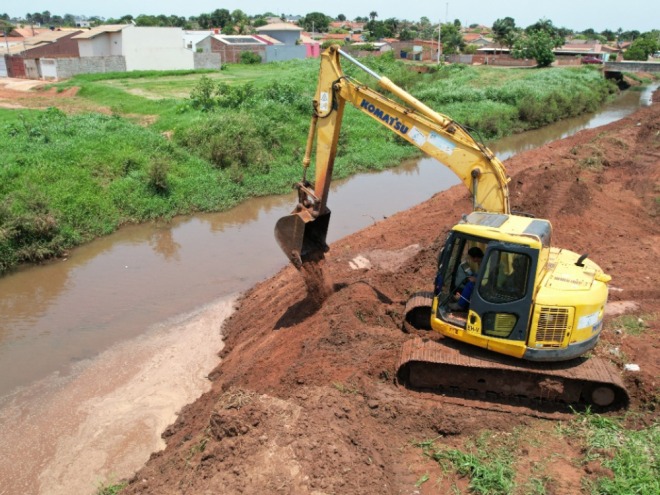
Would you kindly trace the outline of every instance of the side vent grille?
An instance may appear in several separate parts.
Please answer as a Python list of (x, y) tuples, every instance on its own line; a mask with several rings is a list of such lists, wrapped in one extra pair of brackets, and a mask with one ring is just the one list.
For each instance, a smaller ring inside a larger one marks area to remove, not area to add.
[(564, 340), (570, 334), (571, 328), (571, 313), (570, 308), (554, 307), (541, 307), (539, 312), (538, 323), (536, 331), (536, 339), (537, 347), (561, 347)]

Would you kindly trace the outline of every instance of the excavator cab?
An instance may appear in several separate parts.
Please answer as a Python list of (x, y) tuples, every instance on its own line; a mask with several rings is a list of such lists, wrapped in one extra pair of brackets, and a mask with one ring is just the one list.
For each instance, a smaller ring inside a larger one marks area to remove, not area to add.
[[(539, 254), (539, 250), (527, 245), (474, 236), (454, 231), (449, 236), (441, 258), (436, 279), (435, 295), (438, 300), (430, 325), (442, 333), (455, 333), (456, 328), (461, 329), (470, 340), (487, 349), (493, 343), (491, 339), (504, 339), (516, 354), (523, 353), (526, 346), (534, 283), (534, 276)], [(476, 251), (484, 254), (481, 263), (477, 265), (474, 258), (467, 253)]]

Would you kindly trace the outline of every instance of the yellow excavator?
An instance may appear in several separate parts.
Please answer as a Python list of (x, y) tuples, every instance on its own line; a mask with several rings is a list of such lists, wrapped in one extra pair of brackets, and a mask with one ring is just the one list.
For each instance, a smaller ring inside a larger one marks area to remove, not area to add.
[[(299, 269), (324, 257), (330, 214), (327, 203), (343, 112), (346, 102), (451, 169), (471, 192), (473, 211), (452, 228), (439, 255), (434, 290), (416, 294), (406, 303), (404, 329), (431, 329), (448, 338), (439, 343), (431, 339), (411, 338), (404, 344), (397, 367), (399, 380), (413, 388), (506, 401), (530, 401), (553, 405), (587, 405), (602, 409), (625, 408), (630, 400), (617, 370), (604, 360), (584, 357), (597, 343), (601, 333), (610, 277), (586, 256), (551, 246), (552, 227), (549, 221), (510, 212), (508, 186), (509, 178), (501, 161), (461, 125), (425, 105), (386, 78), (380, 76), (334, 45), (323, 52), (303, 166), (303, 180), (296, 184), (299, 201), (292, 213), (278, 220), (275, 229), (276, 240), (291, 262)], [(340, 55), (376, 79), (378, 86), (397, 98), (402, 104), (342, 73)], [(316, 154), (314, 185), (306, 179), (314, 145)]]

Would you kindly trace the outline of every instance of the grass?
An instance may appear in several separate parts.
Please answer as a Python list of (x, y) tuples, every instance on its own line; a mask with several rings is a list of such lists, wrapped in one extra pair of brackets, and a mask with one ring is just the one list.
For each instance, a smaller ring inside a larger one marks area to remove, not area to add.
[[(301, 60), (263, 65), (227, 65), (222, 71), (186, 71), (140, 72), (80, 75), (55, 85), (60, 91), (73, 86), (80, 87), (77, 97), (112, 114), (95, 113), (68, 115), (54, 108), (43, 111), (0, 109), (0, 138), (3, 142), (0, 172), (0, 274), (21, 263), (36, 262), (64, 254), (66, 250), (113, 231), (123, 225), (196, 212), (225, 210), (250, 197), (290, 192), (291, 183), (299, 180), (318, 69), (318, 60)], [(388, 57), (369, 57), (364, 63), (388, 77), (436, 109), (473, 128), (486, 139), (545, 124), (569, 114), (593, 109), (607, 98), (613, 88), (595, 72), (583, 68), (548, 71), (491, 69), (483, 67), (452, 66), (421, 75), (408, 70), (405, 65)], [(332, 179), (338, 179), (369, 170), (381, 170), (418, 155), (419, 151), (355, 109), (346, 110)], [(372, 78), (345, 63), (345, 71), (366, 83)], [(198, 105), (204, 83), (209, 91), (207, 105)]]
[(118, 495), (127, 485), (127, 483), (115, 483), (113, 484), (101, 484), (95, 493), (95, 495)]
[(629, 429), (624, 426), (624, 418), (609, 418), (587, 412), (579, 415), (563, 429), (564, 435), (580, 439), (584, 446), (583, 462), (595, 461), (611, 471), (612, 476), (603, 476), (584, 482), (586, 493), (609, 495), (650, 495), (660, 493), (660, 425), (657, 423), (637, 429)]
[(651, 315), (643, 315), (639, 316), (633, 315), (622, 315), (612, 320), (610, 324), (611, 327), (616, 330), (620, 330), (629, 335), (639, 336), (645, 332), (649, 327), (648, 323), (654, 319)]
[[(437, 462), (447, 479), (468, 478), (470, 493), (487, 495), (540, 495), (558, 492), (555, 478), (558, 472), (565, 472), (567, 453), (552, 453), (542, 451), (535, 456), (529, 456), (547, 443), (550, 437), (563, 444), (571, 444), (573, 450), (579, 451), (579, 458), (570, 457), (573, 463), (571, 478), (581, 476), (580, 493), (587, 495), (654, 495), (660, 492), (660, 426), (657, 422), (647, 425), (632, 413), (622, 417), (607, 417), (588, 412), (578, 413), (567, 422), (560, 422), (554, 430), (537, 425), (520, 427), (509, 433), (484, 430), (469, 438), (462, 448), (447, 447), (438, 438), (416, 443), (425, 456)], [(584, 470), (585, 465), (598, 465), (601, 469)], [(454, 492), (460, 493), (454, 482)], [(431, 477), (425, 474), (425, 482)]]
[(503, 437), (486, 432), (477, 437), (474, 441), (470, 442), (465, 450), (450, 448), (438, 447), (433, 443), (426, 442), (419, 445), (423, 448), (424, 454), (437, 461), (445, 472), (453, 471), (460, 476), (469, 478), (469, 488), (472, 493), (495, 495), (509, 495), (513, 491), (515, 471), (513, 467), (512, 444), (513, 439), (508, 438), (501, 444)]

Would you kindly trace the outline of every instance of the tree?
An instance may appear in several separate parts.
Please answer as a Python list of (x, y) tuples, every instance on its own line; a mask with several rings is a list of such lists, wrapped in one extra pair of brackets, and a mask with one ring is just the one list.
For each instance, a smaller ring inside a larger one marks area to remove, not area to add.
[(525, 29), (525, 34), (530, 35), (542, 32), (547, 34), (547, 35), (552, 42), (552, 47), (557, 47), (562, 46), (565, 42), (564, 38), (566, 30), (563, 28), (558, 28), (554, 26), (551, 20), (546, 19), (542, 19), (531, 25)]
[(505, 18), (496, 20), (492, 27), (493, 37), (496, 42), (502, 46), (507, 46), (508, 48), (512, 48), (518, 35), (519, 30), (516, 27), (514, 18), (506, 17)]
[(447, 23), (441, 25), (441, 33), (440, 33), (443, 52), (446, 55), (459, 53), (464, 47), (465, 43), (459, 28), (454, 23)]
[(639, 38), (641, 34), (640, 32), (636, 30), (631, 30), (633, 31), (629, 31), (621, 32), (619, 35), (619, 41), (633, 41), (638, 38)]
[(248, 17), (242, 10), (238, 9), (237, 9), (233, 11), (232, 10), (231, 17), (232, 21), (235, 25), (248, 22)]
[(309, 32), (327, 32), (332, 19), (324, 14), (319, 12), (311, 12), (299, 21), (299, 25)]
[(378, 13), (375, 11), (371, 11), (369, 15), (370, 20), (373, 21), (378, 17)]
[(555, 45), (555, 39), (546, 30), (538, 30), (525, 33), (518, 37), (513, 47), (512, 54), (513, 58), (535, 59), (539, 67), (547, 67), (555, 61), (555, 56), (553, 52)]
[(605, 29), (599, 34), (603, 37), (608, 41), (611, 42), (616, 40), (616, 34), (613, 30)]
[(655, 30), (644, 34), (643, 34), (635, 40), (629, 48), (623, 55), (625, 60), (635, 60), (646, 61), (650, 55), (660, 50), (660, 46), (659, 37), (660, 31)]
[(389, 36), (385, 23), (382, 21), (371, 20), (365, 24), (365, 30), (368, 31), (367, 40), (370, 41), (375, 41), (383, 38)]
[(430, 40), (433, 36), (434, 29), (428, 17), (422, 16), (419, 23), (419, 35), (421, 39), (426, 40)]
[(398, 31), (399, 21), (395, 18), (389, 18), (384, 21), (385, 33), (385, 37), (395, 37)]
[(232, 22), (232, 17), (230, 13), (227, 9), (217, 9), (211, 13), (210, 16), (212, 27), (218, 27), (224, 30), (224, 28), (230, 26)]
[(194, 19), (197, 23), (200, 29), (209, 29), (212, 27), (213, 23), (210, 14), (205, 13), (201, 13), (196, 19)]
[(406, 28), (404, 28), (400, 31), (399, 36), (399, 40), (402, 41), (410, 41), (415, 39), (415, 32)]
[(341, 22), (347, 21), (346, 20), (346, 16), (344, 14), (340, 14), (337, 16), (337, 20)]

